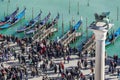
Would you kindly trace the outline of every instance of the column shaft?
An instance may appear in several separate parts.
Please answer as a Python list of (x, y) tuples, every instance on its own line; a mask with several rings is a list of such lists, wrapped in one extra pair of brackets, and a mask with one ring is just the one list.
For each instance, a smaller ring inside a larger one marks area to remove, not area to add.
[(105, 67), (105, 40), (102, 40), (96, 39), (96, 51), (95, 64), (95, 80), (104, 80), (104, 73), (105, 69), (104, 71)]

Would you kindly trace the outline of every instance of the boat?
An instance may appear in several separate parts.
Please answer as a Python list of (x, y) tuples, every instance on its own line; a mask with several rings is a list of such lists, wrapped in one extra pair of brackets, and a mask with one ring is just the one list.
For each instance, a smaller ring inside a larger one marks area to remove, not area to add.
[(91, 47), (91, 44), (92, 46), (95, 42), (95, 34), (91, 34), (93, 35), (88, 39), (82, 42), (82, 46), (79, 46), (83, 49), (81, 50), (84, 51), (89, 48)]
[(66, 34), (59, 39), (58, 40), (57, 42), (60, 42), (65, 40), (65, 38), (66, 40), (68, 36), (73, 33), (77, 30), (78, 30), (78, 29), (81, 25), (82, 24), (82, 20), (79, 20), (75, 25), (74, 27), (73, 25), (73, 29), (69, 30)]
[(54, 27), (58, 22), (60, 16), (59, 13), (58, 13), (54, 20), (49, 24), (47, 25), (45, 29), (38, 34), (38, 36), (39, 36), (41, 37), (37, 37), (41, 40), (42, 40), (49, 36), (51, 34), (55, 32), (56, 30), (57, 32), (57, 28), (54, 28)]
[(7, 16), (2, 20), (0, 22), (0, 26), (1, 26), (7, 23), (10, 19), (15, 17), (19, 10), (19, 8), (17, 8), (13, 13)]
[(46, 26), (46, 30), (47, 29), (52, 26), (53, 26), (58, 23), (59, 17), (60, 17), (59, 13), (58, 13), (54, 20), (49, 24)]
[(24, 10), (18, 14), (18, 15), (11, 19), (10, 19), (8, 23), (0, 27), (0, 29), (5, 29), (10, 27), (20, 21), (25, 15), (26, 8), (24, 8)]
[[(93, 34), (91, 38), (86, 41), (84, 45), (83, 43), (83, 46), (79, 46), (82, 47), (82, 52), (86, 52), (84, 51), (87, 50), (91, 48), (92, 45), (92, 47), (95, 46), (95, 35)], [(119, 29), (115, 31), (117, 32), (115, 32), (109, 36), (107, 38), (105, 42), (105, 46), (107, 46), (113, 43), (113, 41), (115, 41), (120, 35), (120, 28), (117, 28)]]
[(37, 24), (41, 17), (42, 11), (39, 11), (41, 12), (37, 15), (38, 16), (28, 22), (23, 26), (18, 29), (17, 28), (17, 32), (22, 32), (32, 28), (33, 27)]
[(40, 22), (39, 27), (44, 26), (46, 24), (49, 19), (51, 15), (50, 11), (49, 14)]
[(116, 31), (116, 33), (115, 31), (112, 35), (108, 36), (108, 37), (105, 42), (105, 44), (106, 46), (111, 44), (111, 42), (112, 44), (114, 40), (115, 41), (120, 35), (120, 29), (119, 27)]
[[(48, 21), (51, 15), (50, 11), (49, 13), (44, 19), (40, 21), (38, 29), (39, 28), (46, 26), (45, 25)], [(37, 31), (36, 27), (32, 27), (34, 28), (27, 30), (25, 34), (27, 34), (27, 35), (35, 33)]]
[(51, 33), (55, 32), (57, 29), (54, 28), (55, 24), (57, 24), (60, 16), (59, 13), (58, 13), (54, 20), (50, 23), (51, 24), (46, 25), (45, 29), (41, 30), (43, 29), (38, 30), (38, 32), (32, 37), (35, 41), (41, 38), (41, 40), (45, 38)]

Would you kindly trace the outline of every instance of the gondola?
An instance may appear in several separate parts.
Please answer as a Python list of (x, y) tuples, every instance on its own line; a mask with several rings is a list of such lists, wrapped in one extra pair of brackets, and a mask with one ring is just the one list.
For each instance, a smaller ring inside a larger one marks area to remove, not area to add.
[(106, 46), (111, 44), (111, 42), (112, 44), (114, 40), (115, 41), (120, 35), (120, 29), (119, 27), (117, 31), (116, 29), (116, 33), (115, 31), (112, 35), (108, 36), (108, 37), (105, 42), (105, 44)]
[(60, 16), (59, 13), (58, 13), (54, 20), (49, 24), (46, 26), (46, 30), (47, 29), (50, 27), (55, 25), (55, 23), (56, 25)]
[(46, 25), (46, 28), (37, 35), (41, 37), (37, 37), (41, 40), (43, 40), (44, 39), (54, 32), (58, 30), (55, 28), (54, 27), (58, 22), (60, 16), (59, 13), (58, 13), (54, 20), (50, 23)]
[[(115, 41), (120, 35), (120, 28), (117, 28), (119, 29), (115, 32), (113, 33), (115, 34), (110, 34), (112, 35), (108, 36), (105, 42), (105, 46), (107, 46), (113, 43), (113, 41)], [(84, 49), (90, 45), (94, 43), (95, 37), (94, 33), (91, 38), (83, 45), (83, 49)]]
[(0, 27), (0, 29), (5, 29), (10, 27), (20, 21), (25, 15), (26, 8), (16, 16), (14, 18), (10, 19), (8, 23)]
[(0, 21), (0, 26), (4, 25), (5, 24), (11, 19), (15, 17), (19, 10), (19, 8), (17, 8), (13, 13), (5, 17), (4, 19)]
[(75, 25), (74, 27), (73, 25), (73, 29), (69, 30), (65, 35), (60, 38), (57, 42), (63, 41), (71, 34), (75, 31), (78, 30), (78, 29), (81, 25), (82, 24), (82, 20), (79, 20)]
[(18, 29), (17, 28), (17, 32), (22, 32), (32, 28), (33, 27), (37, 24), (41, 17), (42, 11), (36, 16), (38, 17), (35, 17), (35, 18), (31, 20), (23, 26)]
[[(50, 11), (49, 13), (44, 19), (40, 21), (38, 29), (39, 28), (46, 26), (45, 25), (48, 21), (51, 15)], [(36, 32), (36, 27), (35, 26), (34, 28), (27, 30), (25, 34), (27, 34), (28, 35), (33, 33)]]

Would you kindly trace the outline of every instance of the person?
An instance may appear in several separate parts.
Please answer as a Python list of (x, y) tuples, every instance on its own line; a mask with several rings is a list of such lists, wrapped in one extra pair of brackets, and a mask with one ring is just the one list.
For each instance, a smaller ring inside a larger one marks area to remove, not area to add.
[(39, 76), (39, 73), (37, 67), (35, 67), (36, 75)]
[(25, 76), (26, 74), (25, 80), (28, 80), (28, 73), (26, 69), (25, 70)]
[(55, 63), (54, 72), (57, 73), (57, 65)]
[(67, 59), (68, 64), (70, 60), (70, 56), (68, 54)]
[(114, 62), (114, 71), (116, 71), (117, 64), (118, 63)]
[(62, 80), (65, 80), (65, 73), (63, 72), (62, 71), (61, 76)]
[(64, 63), (65, 65), (66, 57), (66, 56), (64, 56)]
[(94, 70), (95, 69), (91, 68), (90, 77), (89, 78), (90, 80), (94, 80)]
[(118, 58), (118, 55), (114, 55), (113, 58), (114, 58), (114, 62), (117, 62)]
[(84, 60), (82, 57), (81, 62), (83, 65)]
[(87, 49), (85, 52), (85, 57), (87, 57), (88, 53)]
[(24, 79), (23, 78), (23, 73), (21, 69), (20, 71), (20, 80)]
[(87, 64), (88, 66), (87, 60), (85, 60), (84, 63), (85, 70), (87, 68)]
[(43, 75), (42, 80), (45, 80), (45, 76), (44, 77)]
[(0, 80), (2, 77), (2, 72), (0, 70)]
[(64, 65), (61, 61), (60, 64), (61, 67), (63, 73), (64, 71)]
[(92, 59), (90, 62), (91, 68), (93, 68), (94, 64)]
[(17, 74), (13, 73), (12, 78), (12, 80), (16, 80), (16, 75)]
[(120, 69), (117, 70), (117, 75), (120, 80)]
[(80, 80), (86, 80), (85, 77), (85, 76), (82, 72), (80, 75)]
[(77, 66), (80, 70), (81, 66), (81, 62), (79, 60), (77, 63)]
[(18, 54), (18, 58), (19, 64), (21, 62), (21, 58), (20, 54)]
[(35, 77), (35, 72), (34, 68), (32, 68), (31, 75), (33, 77)]
[(17, 57), (17, 56), (16, 52), (13, 53), (14, 59), (15, 61)]
[(59, 63), (59, 72), (61, 75), (61, 65)]
[(2, 68), (4, 68), (3, 62), (1, 65)]

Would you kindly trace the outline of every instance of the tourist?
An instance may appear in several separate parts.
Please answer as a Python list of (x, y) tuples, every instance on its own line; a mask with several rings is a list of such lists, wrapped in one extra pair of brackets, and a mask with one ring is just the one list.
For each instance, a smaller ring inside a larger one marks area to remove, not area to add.
[(57, 73), (57, 65), (55, 63), (54, 69), (54, 73)]
[(77, 62), (77, 66), (80, 70), (82, 67), (81, 66), (81, 62), (80, 60)]
[(66, 56), (64, 56), (64, 63), (65, 65), (66, 57)]
[(90, 71), (89, 78), (90, 80), (94, 80), (94, 70), (95, 69), (91, 68), (91, 73)]
[(86, 80), (85, 75), (84, 76), (82, 72), (80, 75), (80, 80)]
[(21, 57), (19, 53), (18, 55), (18, 60), (20, 64), (21, 62)]
[(59, 73), (60, 75), (62, 71), (61, 70), (61, 65), (59, 63)]
[(117, 62), (118, 58), (118, 55), (115, 55), (113, 56), (114, 62)]
[(92, 69), (94, 65), (93, 60), (90, 60), (90, 65)]
[(68, 54), (67, 59), (68, 64), (70, 60), (70, 56)]
[(118, 80), (120, 80), (120, 70), (118, 68), (117, 72), (117, 76)]
[(84, 66), (86, 70), (88, 64), (87, 59), (84, 60)]
[(85, 57), (89, 56), (88, 55), (88, 51), (86, 50), (84, 54), (85, 54)]
[(14, 60), (18, 59), (17, 58), (17, 53), (15, 52), (13, 52)]

